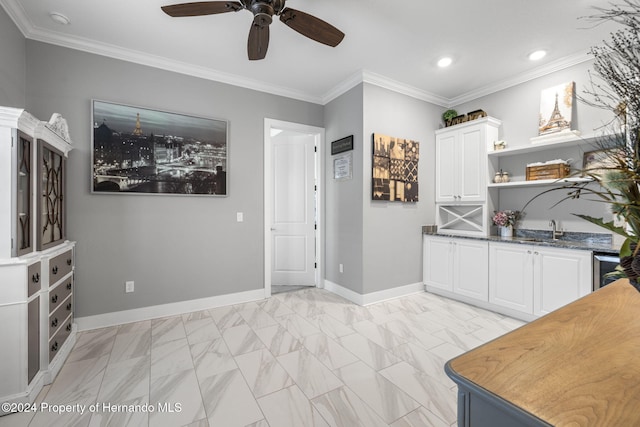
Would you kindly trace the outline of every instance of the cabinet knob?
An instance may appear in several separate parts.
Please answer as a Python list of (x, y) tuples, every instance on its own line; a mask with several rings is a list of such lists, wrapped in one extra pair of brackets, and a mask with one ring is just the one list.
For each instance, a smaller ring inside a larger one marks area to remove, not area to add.
[(66, 286), (67, 289), (70, 290), (71, 290), (72, 286), (72, 284), (70, 281)]
[(58, 299), (58, 295), (56, 293), (55, 295), (51, 297), (51, 302), (55, 304), (56, 303)]
[(72, 261), (70, 257), (68, 260), (67, 258), (67, 262), (66, 260), (68, 266), (71, 266), (72, 265)]
[(52, 268), (52, 272), (55, 276), (57, 274), (58, 270), (58, 269), (57, 265)]
[(538, 255), (540, 254), (536, 251), (535, 250), (534, 255)]
[(58, 323), (58, 319), (56, 318), (54, 318), (51, 322), (51, 327), (57, 327)]
[(34, 283), (38, 283), (40, 279), (40, 277), (39, 273), (35, 273), (32, 277), (32, 282)]
[(51, 347), (51, 351), (55, 351), (54, 352), (58, 350), (58, 345), (59, 347), (57, 340)]
[(72, 304), (70, 303), (68, 303), (66, 307), (66, 308), (67, 311), (71, 311), (72, 307)]
[(71, 331), (72, 327), (72, 325), (70, 322), (66, 327), (66, 331)]

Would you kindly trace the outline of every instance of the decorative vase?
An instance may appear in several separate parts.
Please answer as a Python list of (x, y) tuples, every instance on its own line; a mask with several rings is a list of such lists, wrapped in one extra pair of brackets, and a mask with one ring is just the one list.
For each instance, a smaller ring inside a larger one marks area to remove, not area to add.
[(503, 237), (513, 237), (513, 226), (509, 225), (510, 226), (501, 226), (499, 227), (500, 231), (500, 236)]

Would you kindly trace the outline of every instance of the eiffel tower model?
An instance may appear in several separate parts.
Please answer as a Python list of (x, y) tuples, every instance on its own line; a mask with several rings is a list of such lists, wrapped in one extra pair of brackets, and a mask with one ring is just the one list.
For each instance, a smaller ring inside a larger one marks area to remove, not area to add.
[(542, 135), (561, 131), (570, 128), (571, 123), (566, 120), (563, 116), (559, 109), (558, 102), (558, 95), (556, 92), (555, 99), (555, 105), (550, 117), (550, 118), (545, 125), (540, 127), (539, 134)]
[(138, 112), (137, 115), (136, 126), (133, 132), (133, 135), (138, 136), (142, 136), (143, 134), (141, 127), (140, 119), (140, 115)]

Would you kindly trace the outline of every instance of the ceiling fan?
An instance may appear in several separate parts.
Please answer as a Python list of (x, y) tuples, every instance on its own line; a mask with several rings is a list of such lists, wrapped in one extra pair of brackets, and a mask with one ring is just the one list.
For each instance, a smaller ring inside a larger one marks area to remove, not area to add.
[(269, 29), (273, 16), (279, 16), (280, 21), (301, 34), (316, 41), (332, 47), (337, 46), (344, 37), (344, 33), (326, 22), (309, 14), (290, 8), (285, 7), (285, 0), (240, 0), (238, 1), (209, 1), (185, 3), (164, 6), (160, 8), (169, 16), (176, 17), (197, 16), (239, 11), (245, 9), (251, 11), (254, 17), (249, 34), (247, 47), (249, 60), (260, 60), (266, 56), (269, 42)]

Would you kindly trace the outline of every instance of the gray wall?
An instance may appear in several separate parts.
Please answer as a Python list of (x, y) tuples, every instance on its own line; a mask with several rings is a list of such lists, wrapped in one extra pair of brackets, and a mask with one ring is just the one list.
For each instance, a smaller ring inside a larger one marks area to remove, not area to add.
[[(353, 134), (354, 146), (353, 179), (345, 181), (332, 180), (333, 157), (327, 153), (326, 212), (326, 279), (361, 294), (366, 294), (421, 282), (422, 260), (421, 225), (434, 222), (434, 168), (435, 141), (434, 132), (439, 124), (439, 118), (442, 108), (371, 84), (361, 84), (325, 106), (325, 122), (328, 142)], [(419, 188), (420, 201), (416, 203), (407, 203), (371, 201), (372, 169), (372, 133), (380, 133), (397, 137), (420, 141)], [(344, 264), (344, 273), (339, 273), (338, 264)]]
[[(405, 285), (413, 284), (422, 282), (422, 239), (421, 226), (430, 223), (434, 223), (435, 211), (435, 140), (434, 131), (438, 128), (443, 108), (423, 101), (366, 83), (364, 89), (364, 117), (363, 190), (363, 230), (364, 290), (365, 294)], [(372, 133), (378, 133), (420, 142), (419, 179), (419, 202), (413, 203), (371, 201), (372, 171)]]
[(25, 71), (26, 63), (26, 43), (25, 39), (20, 31), (2, 7), (0, 8), (0, 105), (18, 108), (24, 108), (26, 103), (26, 75)]
[[(264, 288), (263, 257), (263, 129), (265, 117), (323, 127), (323, 106), (317, 105), (191, 77), (33, 41), (27, 41), (27, 109), (37, 117), (47, 118), (54, 112), (60, 112), (68, 121), (76, 149), (71, 152), (68, 164), (68, 237), (77, 241), (76, 305), (78, 317)], [(206, 197), (90, 194), (91, 98), (229, 120), (228, 198)], [(124, 294), (125, 280), (135, 280), (136, 292)], [(244, 222), (236, 223), (236, 212), (244, 212)]]
[[(585, 89), (589, 83), (589, 71), (593, 65), (589, 61), (493, 94), (453, 107), (461, 114), (478, 109), (482, 109), (492, 116), (502, 120), (502, 139), (506, 140), (509, 147), (521, 146), (530, 144), (530, 138), (538, 135), (538, 119), (541, 90), (574, 80), (577, 94), (585, 96)], [(611, 214), (603, 203), (584, 200), (568, 200), (553, 206), (567, 195), (567, 191), (555, 191), (535, 199), (527, 208), (525, 217), (518, 226), (522, 228), (541, 229), (549, 229), (549, 219), (557, 219), (565, 229), (570, 231), (603, 232), (607, 231), (572, 215), (572, 212), (585, 213), (589, 215), (611, 219)], [(573, 159), (578, 168), (582, 167), (583, 153), (597, 148), (590, 144), (586, 143), (577, 148), (549, 151), (529, 154), (520, 158), (508, 158), (502, 162), (511, 175), (517, 178), (524, 179), (526, 163), (549, 160), (558, 158)], [(576, 102), (574, 112), (574, 127), (584, 135), (591, 135), (601, 133), (603, 125), (611, 120), (611, 113), (591, 107), (582, 102)], [(519, 209), (546, 188), (536, 188), (501, 190), (499, 196), (499, 209)]]
[[(361, 84), (325, 105), (325, 121), (327, 148), (326, 152), (325, 191), (325, 279), (363, 295), (363, 227), (362, 223), (363, 207), (362, 203), (363, 193), (363, 152), (369, 152), (365, 141), (363, 145), (363, 85)], [(354, 135), (353, 166), (353, 179), (337, 181), (333, 179), (333, 155), (331, 157), (330, 142), (350, 135)], [(343, 273), (338, 272), (340, 262), (344, 267)]]

